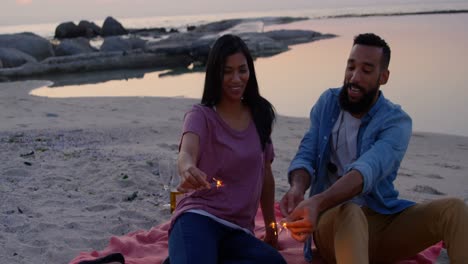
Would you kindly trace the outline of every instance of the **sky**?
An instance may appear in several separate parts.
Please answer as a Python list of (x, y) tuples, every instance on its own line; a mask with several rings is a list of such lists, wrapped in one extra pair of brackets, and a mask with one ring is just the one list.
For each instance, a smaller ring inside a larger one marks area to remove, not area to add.
[[(109, 15), (119, 18), (148, 17), (155, 16), (187, 15), (255, 11), (264, 11), (292, 9), (315, 8), (329, 8), (365, 5), (372, 4), (424, 2), (442, 2), (445, 0), (380, 0), (378, 1), (366, 0), (245, 0), (225, 1), (221, 0), (0, 0), (0, 26), (28, 24), (51, 23), (70, 21), (89, 20), (102, 20)], [(467, 0), (451, 0), (454, 1), (466, 2)]]

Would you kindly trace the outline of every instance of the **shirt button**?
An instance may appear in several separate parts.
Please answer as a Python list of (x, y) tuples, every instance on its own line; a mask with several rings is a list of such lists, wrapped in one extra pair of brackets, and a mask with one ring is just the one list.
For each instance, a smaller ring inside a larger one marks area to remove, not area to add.
[(325, 141), (327, 138), (327, 136), (324, 136)]

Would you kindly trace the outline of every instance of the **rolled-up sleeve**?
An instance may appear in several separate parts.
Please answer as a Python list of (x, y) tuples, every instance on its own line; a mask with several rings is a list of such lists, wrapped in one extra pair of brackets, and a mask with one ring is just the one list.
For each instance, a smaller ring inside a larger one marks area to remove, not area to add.
[[(412, 131), (412, 125), (411, 118), (405, 113), (399, 109), (388, 114), (389, 118), (382, 124), (382, 129), (374, 143), (354, 162), (349, 165), (345, 170), (349, 171), (353, 169), (359, 171), (363, 177), (363, 188), (362, 193), (366, 194), (372, 191), (375, 185), (383, 178), (387, 177), (393, 173), (396, 175), (396, 171), (399, 167), (407, 149)], [(364, 140), (362, 144), (368, 144)]]

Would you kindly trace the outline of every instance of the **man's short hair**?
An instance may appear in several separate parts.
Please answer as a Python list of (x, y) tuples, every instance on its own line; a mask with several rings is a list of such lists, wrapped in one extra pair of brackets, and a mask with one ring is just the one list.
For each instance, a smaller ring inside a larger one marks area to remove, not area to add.
[(383, 52), (381, 63), (381, 68), (384, 69), (388, 69), (389, 64), (391, 55), (391, 52), (390, 48), (384, 39), (377, 35), (372, 33), (363, 33), (365, 34), (360, 34), (355, 37), (354, 40), (353, 46), (358, 44), (363, 45), (378, 47), (382, 48)]

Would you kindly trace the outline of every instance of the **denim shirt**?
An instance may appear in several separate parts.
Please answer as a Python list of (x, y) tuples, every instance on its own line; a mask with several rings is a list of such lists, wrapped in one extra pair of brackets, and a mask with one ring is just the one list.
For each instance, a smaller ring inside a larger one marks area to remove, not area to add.
[[(361, 125), (358, 132), (356, 160), (344, 168), (345, 173), (353, 169), (359, 171), (363, 177), (363, 189), (361, 195), (370, 209), (381, 214), (392, 214), (397, 213), (414, 204), (414, 202), (398, 199), (398, 193), (393, 183), (396, 177), (401, 162), (407, 149), (411, 135), (412, 127), (411, 118), (403, 111), (399, 105), (394, 104), (385, 98), (381, 91), (379, 98), (366, 115), (361, 118)], [(330, 157), (330, 142), (331, 132), (341, 110), (339, 103), (340, 88), (333, 88), (324, 92), (310, 112), (310, 128), (301, 141), (298, 152), (292, 161), (288, 170), (289, 180), (291, 171), (298, 169), (305, 169), (311, 177), (310, 181), (311, 185), (309, 197), (322, 192), (329, 187), (327, 167)], [(310, 238), (303, 249), (307, 260), (311, 262), (311, 243)]]

